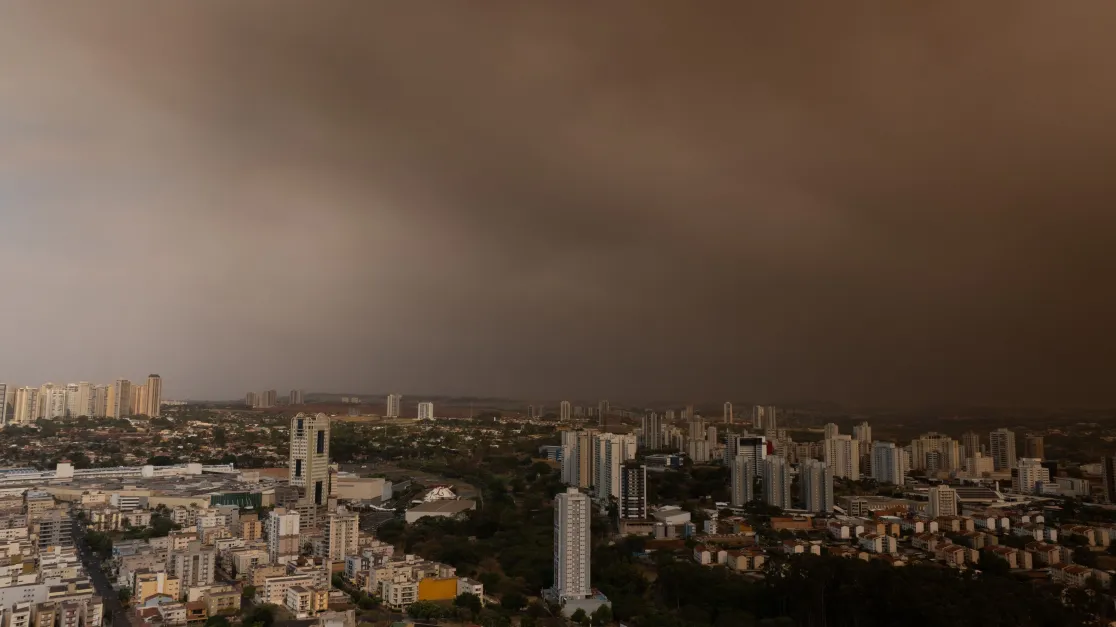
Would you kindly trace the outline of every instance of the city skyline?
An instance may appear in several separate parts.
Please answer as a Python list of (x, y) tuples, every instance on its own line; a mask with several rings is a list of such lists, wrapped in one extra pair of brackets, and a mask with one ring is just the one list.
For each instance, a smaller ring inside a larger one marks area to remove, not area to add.
[[(1098, 28), (1116, 19), (1116, 6), (1096, 4), (1070, 12), (1056, 3), (1016, 2), (1008, 26), (995, 6), (902, 6), (863, 21), (862, 10), (719, 4), (716, 9), (663, 1), (578, 6), (538, 3), (505, 12), (441, 6), (348, 4), (343, 16), (300, 4), (190, 2), (152, 13), (112, 0), (62, 10), (35, 2), (0, 8), (0, 205), (7, 234), (0, 260), (24, 306), (10, 308), (0, 333), (5, 381), (109, 380), (146, 363), (167, 377), (167, 397), (231, 399), (271, 381), (280, 389), (362, 389), (369, 380), (386, 389), (524, 397), (821, 399), (845, 404), (959, 402), (999, 405), (1106, 406), (1116, 402), (1104, 356), (1116, 342), (1106, 328), (1116, 297), (1102, 282), (1114, 260), (1107, 234), (1116, 230), (1103, 166), (1116, 143), (1103, 131), (1116, 121), (1116, 92), (1106, 87), (1114, 41)], [(582, 304), (608, 301), (610, 316), (586, 316)], [(50, 246), (18, 233), (50, 234)]]

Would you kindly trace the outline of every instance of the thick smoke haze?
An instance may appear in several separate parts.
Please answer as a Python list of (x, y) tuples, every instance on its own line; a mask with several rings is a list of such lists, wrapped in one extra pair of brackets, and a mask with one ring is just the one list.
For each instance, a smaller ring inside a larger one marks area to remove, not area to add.
[(771, 3), (767, 2), (297, 2), (6, 2), (0, 5), (0, 268), (4, 269), (0, 380), (18, 384), (163, 375), (168, 397), (229, 398), (264, 386), (326, 391), (491, 394), (538, 398), (829, 400), (852, 403), (955, 401), (1009, 404), (1103, 404), (1116, 402), (1113, 376), (1116, 250), (1116, 87), (1114, 80), (1116, 5), (1110, 2)]

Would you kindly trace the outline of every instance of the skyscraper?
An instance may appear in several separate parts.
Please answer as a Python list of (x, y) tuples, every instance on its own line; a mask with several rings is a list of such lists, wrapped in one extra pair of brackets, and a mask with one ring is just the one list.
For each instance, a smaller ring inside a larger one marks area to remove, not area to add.
[(897, 447), (895, 443), (879, 441), (874, 443), (872, 447), (871, 470), (872, 478), (881, 483), (889, 483), (901, 486), (905, 484), (905, 457), (903, 449)]
[(150, 417), (157, 417), (161, 415), (162, 387), (162, 383), (160, 375), (156, 374), (149, 374), (146, 385), (146, 401), (144, 413)]
[(723, 406), (723, 421), (727, 424), (733, 424), (734, 421), (733, 406), (731, 402), (725, 402)]
[(303, 489), (306, 501), (319, 506), (325, 504), (330, 493), (329, 478), (329, 455), (330, 419), (326, 414), (320, 413), (314, 416), (299, 413), (292, 419), (290, 437), (289, 484)]
[(93, 387), (91, 405), (91, 416), (98, 417), (104, 417), (108, 415), (108, 399), (111, 386), (107, 385), (98, 385)]
[(990, 437), (990, 447), (994, 465), (995, 471), (1008, 471), (1016, 466), (1016, 453), (1015, 436), (1013, 432), (1005, 428), (1001, 428), (991, 432)]
[(257, 400), (259, 408), (270, 408), (276, 406), (277, 402), (277, 390), (271, 389), (263, 392), (258, 396)]
[(598, 423), (601, 427), (607, 424), (607, 416), (610, 410), (609, 400), (603, 400), (599, 402), (597, 411), (598, 415)]
[(839, 435), (839, 427), (834, 423), (827, 423), (824, 427), (824, 439), (832, 439)]
[(959, 511), (957, 504), (957, 494), (953, 489), (945, 485), (940, 485), (929, 488), (929, 499), (927, 511), (931, 519), (943, 516), (954, 516), (958, 515)]
[(790, 489), (791, 484), (789, 466), (784, 458), (780, 456), (773, 455), (764, 460), (764, 471), (762, 479), (764, 502), (769, 505), (783, 509), (791, 508)]
[(1116, 504), (1116, 457), (1111, 457), (1107, 456), (1102, 458), (1102, 473), (1104, 496), (1109, 504)]
[(853, 427), (853, 438), (862, 443), (861, 448), (866, 448), (868, 444), (872, 441), (871, 430), (871, 425), (866, 421)]
[(1044, 459), (1044, 440), (1043, 436), (1035, 435), (1028, 435), (1025, 439), (1025, 456), (1029, 458), (1040, 459)]
[(964, 448), (964, 456), (967, 458), (972, 458), (977, 457), (976, 453), (981, 453), (981, 434), (971, 431), (962, 435), (961, 443)]
[(660, 416), (654, 412), (647, 412), (642, 419), (642, 429), (643, 449), (650, 451), (655, 451), (663, 449), (663, 430)]
[(1049, 470), (1042, 466), (1041, 459), (1024, 457), (1017, 460), (1018, 464), (1017, 468), (1012, 471), (1012, 490), (1021, 494), (1034, 494), (1042, 484), (1049, 484), (1051, 480)]
[(831, 469), (834, 477), (855, 480), (860, 480), (859, 463), (859, 442), (848, 435), (835, 435), (837, 436), (823, 440), (823, 452), (826, 465)]
[(290, 393), (288, 399), (288, 405), (300, 405), (304, 404), (304, 394), (303, 390), (297, 389), (293, 389)]
[(800, 494), (804, 509), (810, 512), (819, 513), (828, 513), (833, 511), (834, 503), (833, 480), (832, 472), (823, 462), (813, 459), (807, 459), (800, 466), (799, 474), (800, 478)]
[(417, 418), (429, 420), (434, 418), (434, 406), (432, 402), (420, 402), (417, 406)]
[(256, 408), (259, 403), (258, 398), (258, 394), (254, 392), (247, 392), (245, 398), (245, 405), (250, 408)]
[(603, 433), (596, 436), (596, 469), (594, 486), (597, 498), (605, 502), (612, 498), (620, 498), (621, 476), (621, 468), (623, 463), (636, 457), (637, 442), (633, 435), (626, 435)]
[(588, 598), (592, 593), (590, 578), (590, 560), (591, 556), (590, 527), (591, 519), (589, 498), (576, 488), (570, 487), (565, 493), (556, 495), (554, 503), (554, 595), (560, 600)]
[(385, 417), (392, 418), (399, 418), (401, 411), (401, 405), (402, 397), (401, 395), (392, 393), (387, 395), (386, 400), (386, 404)]
[(767, 444), (765, 436), (737, 435), (728, 435), (726, 441), (724, 462), (728, 465), (738, 456), (743, 455), (751, 463), (753, 476), (760, 477), (763, 471), (762, 462), (767, 456)]
[(572, 407), (570, 401), (563, 400), (560, 404), (560, 420), (564, 422), (570, 421), (572, 416)]
[(25, 425), (30, 424), (37, 420), (38, 397), (39, 389), (31, 387), (22, 387), (17, 390), (15, 398), (15, 405), (13, 419), (13, 424)]
[(131, 382), (126, 379), (117, 379), (113, 387), (111, 417), (119, 419), (128, 416), (132, 416), (132, 408), (130, 404), (132, 396), (131, 387)]
[(0, 383), (0, 429), (8, 425), (8, 409), (7, 398), (8, 386), (4, 383)]
[(733, 458), (730, 468), (730, 504), (734, 507), (742, 507), (754, 499), (754, 480), (755, 476), (753, 460), (741, 453)]
[(133, 413), (137, 415), (146, 415), (148, 390), (146, 384), (141, 385), (133, 385), (131, 389), (132, 395), (132, 399), (130, 404), (133, 409)]
[(648, 519), (647, 486), (647, 466), (633, 462), (626, 462), (622, 468), (619, 504), (619, 517), (626, 519)]
[(88, 382), (83, 381), (76, 384), (69, 384), (67, 387), (67, 415), (72, 417), (85, 416), (95, 416), (94, 407), (94, 386)]

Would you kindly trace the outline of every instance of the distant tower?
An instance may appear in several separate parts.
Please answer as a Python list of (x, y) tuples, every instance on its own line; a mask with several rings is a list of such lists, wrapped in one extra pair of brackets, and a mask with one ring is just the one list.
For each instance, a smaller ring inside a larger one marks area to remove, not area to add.
[(871, 425), (866, 421), (853, 427), (853, 437), (862, 443), (861, 447), (863, 451), (868, 443), (872, 442)]
[(647, 466), (628, 461), (621, 470), (621, 476), (619, 506), (619, 517), (627, 519), (648, 519), (647, 486)]
[(754, 477), (755, 477), (753, 460), (742, 454), (738, 454), (732, 459), (730, 471), (730, 504), (734, 507), (742, 507), (754, 499)]
[(289, 484), (304, 489), (306, 500), (315, 505), (325, 505), (330, 493), (329, 478), (329, 457), (330, 419), (326, 414), (320, 413), (314, 416), (298, 413), (291, 421), (290, 437)]
[(33, 423), (37, 418), (37, 414), (38, 388), (28, 387), (22, 387), (17, 389), (15, 397), (15, 404), (13, 420), (13, 424), (25, 425)]
[(258, 397), (257, 393), (253, 392), (248, 392), (245, 396), (245, 405), (250, 408), (254, 408), (258, 406)]
[(417, 408), (417, 417), (421, 420), (429, 420), (434, 418), (434, 406), (432, 402), (419, 402)]
[(839, 427), (834, 423), (827, 423), (824, 427), (824, 439), (831, 439), (836, 438), (839, 434)]
[(664, 449), (663, 442), (663, 432), (661, 418), (656, 412), (649, 412), (643, 417), (642, 426), (642, 442), (644, 450), (653, 451)]
[(288, 401), (289, 405), (300, 405), (304, 404), (304, 394), (303, 390), (295, 389), (291, 390)]
[(599, 402), (597, 411), (598, 415), (598, 422), (599, 426), (605, 426), (607, 423), (607, 416), (610, 410), (609, 400), (603, 400)]
[(727, 424), (733, 424), (734, 420), (733, 407), (731, 402), (725, 402), (723, 406), (723, 421)]
[(804, 510), (816, 513), (828, 513), (833, 511), (834, 503), (833, 482), (832, 472), (823, 462), (813, 459), (807, 459), (800, 467), (800, 492)]
[(585, 599), (592, 595), (590, 579), (590, 557), (591, 547), (590, 534), (591, 512), (589, 497), (571, 486), (563, 493), (557, 495), (554, 500), (554, 594), (560, 599)]
[(981, 437), (979, 433), (970, 431), (962, 435), (962, 444), (965, 450), (965, 457), (972, 458), (977, 457), (977, 454), (982, 452), (981, 441)]
[(386, 406), (385, 417), (392, 418), (399, 418), (401, 411), (401, 406), (402, 396), (398, 394), (388, 394), (386, 401)]
[(1013, 432), (1005, 428), (1001, 428), (991, 432), (990, 437), (990, 443), (991, 453), (996, 471), (1009, 471), (1016, 466), (1016, 455), (1015, 436)]
[(119, 419), (134, 414), (130, 405), (132, 395), (131, 388), (131, 382), (126, 379), (117, 379), (114, 385), (113, 406), (111, 409), (111, 417)]
[(157, 417), (161, 415), (162, 387), (162, 383), (160, 375), (156, 374), (150, 374), (147, 380), (146, 386), (147, 388), (145, 398), (146, 404), (145, 413), (150, 417)]
[(1036, 459), (1044, 459), (1044, 440), (1043, 436), (1034, 435), (1030, 435), (1025, 437), (1025, 457)]
[(789, 465), (783, 457), (773, 455), (764, 460), (763, 487), (764, 502), (769, 505), (783, 509), (791, 508), (790, 489), (791, 482)]
[(563, 422), (567, 422), (571, 420), (571, 409), (572, 409), (570, 401), (564, 401), (566, 400), (560, 402), (560, 420)]

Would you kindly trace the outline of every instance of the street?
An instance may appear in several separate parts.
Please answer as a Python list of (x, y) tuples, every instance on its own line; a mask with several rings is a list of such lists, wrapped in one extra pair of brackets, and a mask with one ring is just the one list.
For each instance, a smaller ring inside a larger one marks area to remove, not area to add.
[(111, 613), (112, 627), (130, 627), (125, 611), (117, 596), (117, 591), (113, 589), (101, 568), (99, 558), (93, 554), (85, 542), (84, 529), (78, 522), (74, 521), (73, 535), (75, 546), (85, 569), (93, 584), (96, 592), (102, 599), (105, 613)]

